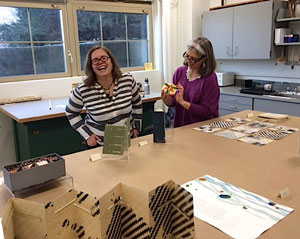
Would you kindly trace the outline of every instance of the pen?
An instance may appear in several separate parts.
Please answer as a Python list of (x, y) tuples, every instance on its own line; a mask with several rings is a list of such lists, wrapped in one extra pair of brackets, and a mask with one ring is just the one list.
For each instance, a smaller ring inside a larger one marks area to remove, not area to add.
[(51, 104), (51, 100), (50, 98), (48, 104), (49, 102), (49, 110), (53, 109), (52, 108)]

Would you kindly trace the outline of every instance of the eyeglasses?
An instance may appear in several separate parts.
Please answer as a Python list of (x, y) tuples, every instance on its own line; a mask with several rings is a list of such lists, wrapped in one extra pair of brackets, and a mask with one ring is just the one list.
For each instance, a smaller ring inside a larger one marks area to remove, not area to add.
[(101, 62), (105, 62), (111, 57), (107, 56), (102, 56), (99, 58), (95, 58), (91, 60), (92, 64), (95, 65), (99, 64)]
[(207, 56), (205, 55), (204, 55), (197, 59), (192, 58), (185, 52), (184, 51), (183, 56), (184, 58), (189, 61), (193, 63), (194, 64), (195, 64), (200, 61), (205, 57)]

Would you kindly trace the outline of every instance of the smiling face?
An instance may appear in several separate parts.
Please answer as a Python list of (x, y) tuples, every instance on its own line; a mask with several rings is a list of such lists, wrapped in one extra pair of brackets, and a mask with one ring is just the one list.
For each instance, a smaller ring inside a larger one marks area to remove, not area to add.
[[(187, 49), (186, 54), (185, 60), (190, 68), (196, 70), (198, 69), (205, 60), (205, 57), (199, 55), (196, 51), (191, 49)], [(200, 59), (201, 59), (200, 61), (196, 61)]]
[(112, 75), (112, 70), (113, 66), (108, 54), (107, 53), (105, 50), (101, 49), (96, 49), (91, 55), (91, 60), (92, 68), (98, 78), (100, 78), (107, 77)]

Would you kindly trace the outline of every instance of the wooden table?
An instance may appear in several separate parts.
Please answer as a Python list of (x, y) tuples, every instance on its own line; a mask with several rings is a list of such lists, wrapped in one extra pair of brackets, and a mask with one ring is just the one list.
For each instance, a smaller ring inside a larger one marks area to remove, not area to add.
[[(132, 140), (129, 160), (102, 160), (94, 162), (89, 161), (90, 155), (99, 152), (101, 148), (94, 149), (65, 156), (67, 173), (73, 176), (75, 187), (94, 196), (99, 197), (120, 182), (145, 190), (149, 191), (171, 179), (177, 183), (181, 184), (207, 174), (234, 185), (267, 198), (281, 204), (294, 208), (292, 213), (264, 233), (258, 238), (271, 239), (291, 239), (300, 238), (300, 229), (299, 225), (300, 217), (300, 158), (296, 156), (299, 149), (299, 133), (295, 133), (285, 138), (260, 147), (192, 130), (193, 127), (210, 123), (217, 120), (229, 118), (225, 116), (220, 118), (183, 127), (172, 130), (167, 130), (166, 144), (154, 144), (152, 134)], [(195, 217), (196, 233), (196, 238), (214, 239), (223, 238), (229, 238), (226, 234)], [(53, 194), (52, 190), (29, 196), (30, 199), (47, 203)], [(300, 118), (290, 117), (286, 120), (279, 121), (278, 124), (300, 128)], [(0, 189), (0, 213), (2, 213), (6, 200), (5, 191), (2, 185)], [(279, 191), (288, 187), (291, 195), (283, 199), (278, 198)], [(254, 112), (254, 119), (259, 112), (244, 111), (229, 116), (239, 116), (246, 117), (247, 113)], [(148, 145), (139, 148), (138, 143), (147, 139)]]
[[(16, 155), (17, 161), (20, 161), (44, 155), (55, 152), (61, 155), (64, 155), (84, 150), (85, 148), (83, 139), (70, 125), (65, 115), (65, 108), (68, 98), (61, 98), (51, 99), (51, 109), (49, 109), (49, 99), (45, 100), (21, 103), (4, 105), (0, 105), (0, 111), (12, 118), (13, 122)], [(152, 124), (152, 114), (155, 102), (161, 98), (159, 93), (152, 93), (143, 97), (142, 96), (143, 108), (143, 129)], [(86, 113), (83, 109), (82, 114)]]

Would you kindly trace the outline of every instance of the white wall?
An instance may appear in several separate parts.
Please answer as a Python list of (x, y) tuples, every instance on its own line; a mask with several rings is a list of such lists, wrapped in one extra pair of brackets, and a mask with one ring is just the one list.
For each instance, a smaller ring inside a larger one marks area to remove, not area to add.
[(205, 0), (201, 1), (194, 0), (192, 6), (192, 39), (196, 39), (198, 37), (202, 35), (202, 12), (210, 10), (209, 9), (209, 0)]
[(171, 6), (171, 20), (172, 24), (171, 29), (172, 40), (171, 43), (173, 51), (172, 56), (171, 68), (173, 73), (183, 63), (183, 59), (182, 55), (185, 51), (188, 42), (202, 35), (202, 12), (209, 10), (209, 0), (173, 0)]

